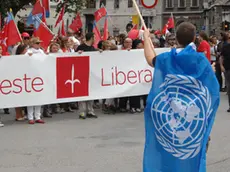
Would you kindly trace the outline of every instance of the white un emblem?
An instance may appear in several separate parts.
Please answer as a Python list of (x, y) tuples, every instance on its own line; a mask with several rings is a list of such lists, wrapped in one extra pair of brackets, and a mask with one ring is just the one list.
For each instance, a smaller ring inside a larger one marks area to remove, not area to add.
[(166, 151), (170, 153), (175, 157), (182, 159), (186, 159), (195, 157), (199, 153), (201, 149), (201, 144), (204, 134), (206, 130), (207, 120), (211, 112), (211, 99), (210, 94), (207, 88), (203, 86), (201, 82), (192, 77), (188, 76), (176, 75), (167, 75), (164, 82), (160, 87), (161, 91), (155, 98), (152, 103), (152, 107), (151, 114), (154, 125), (156, 129), (156, 137), (158, 141), (163, 147)]

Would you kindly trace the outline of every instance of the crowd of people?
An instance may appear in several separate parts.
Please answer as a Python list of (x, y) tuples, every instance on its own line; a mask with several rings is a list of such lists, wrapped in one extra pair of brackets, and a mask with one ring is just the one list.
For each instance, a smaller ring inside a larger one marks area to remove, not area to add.
[[(84, 35), (81, 30), (76, 34), (69, 31), (67, 36), (58, 36), (51, 42), (47, 52), (42, 48), (40, 39), (37, 37), (31, 37), (28, 33), (24, 32), (21, 34), (22, 38), (22, 42), (12, 48), (10, 54), (15, 55), (25, 54), (30, 56), (34, 54), (63, 53), (76, 52), (80, 53), (90, 51), (109, 51), (122, 50), (143, 49), (143, 42), (140, 38), (132, 39), (128, 37), (128, 33), (132, 28), (129, 24), (126, 29), (128, 31), (115, 37), (109, 36), (108, 40), (98, 42), (97, 49), (93, 46), (95, 42), (94, 34), (90, 32)], [(141, 113), (146, 104), (147, 95), (139, 95), (141, 96), (126, 97), (102, 100), (66, 103), (47, 105), (40, 106), (20, 107), (15, 107), (16, 114), (15, 121), (21, 121), (28, 120), (29, 125), (37, 123), (43, 124), (45, 123), (44, 118), (51, 118), (53, 114), (78, 111), (79, 117), (80, 119), (93, 118), (99, 117), (95, 113), (94, 109), (101, 109), (106, 114), (115, 114), (116, 112), (127, 113), (127, 112), (134, 113)], [(230, 40), (230, 34), (226, 33), (222, 33), (219, 41), (216, 35), (214, 35), (209, 38), (205, 32), (201, 31), (197, 36), (195, 43), (197, 47), (197, 51), (205, 53), (206, 56), (210, 62), (215, 64), (216, 75), (220, 84), (221, 92), (226, 90), (223, 86), (223, 77), (222, 73), (225, 73), (226, 82), (226, 86), (230, 85), (230, 82), (227, 82), (230, 77), (230, 67), (228, 64), (228, 56), (230, 56), (230, 48), (228, 48)], [(171, 33), (164, 35), (151, 31), (150, 38), (155, 48), (160, 48), (169, 47), (173, 48), (178, 46), (177, 45), (175, 34)], [(5, 115), (10, 113), (9, 109), (4, 109)], [(2, 48), (0, 45), (0, 55), (2, 55)], [(4, 127), (4, 123), (0, 123), (0, 127)], [(228, 93), (230, 93), (230, 89), (228, 89)], [(229, 107), (230, 105), (230, 97), (229, 99)], [(230, 113), (230, 107), (228, 111)]]

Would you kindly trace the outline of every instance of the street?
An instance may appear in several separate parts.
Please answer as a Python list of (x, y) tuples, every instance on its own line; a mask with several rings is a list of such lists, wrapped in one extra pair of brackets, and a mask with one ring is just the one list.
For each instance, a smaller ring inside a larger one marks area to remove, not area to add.
[[(55, 114), (52, 119), (45, 119), (47, 124), (40, 124), (30, 125), (25, 122), (15, 122), (14, 119), (15, 118), (14, 109), (11, 109), (11, 114), (7, 115), (1, 114), (2, 120), (6, 127), (0, 128), (0, 172), (142, 172), (142, 162), (144, 142), (144, 127), (143, 114), (127, 114), (105, 115), (97, 111), (99, 118), (82, 120), (78, 119), (77, 113)], [(214, 127), (211, 136), (211, 142), (207, 158), (207, 172), (230, 172), (230, 146), (227, 145), (230, 141), (230, 115), (226, 111), (228, 106), (226, 93), (221, 93), (221, 104), (218, 111)]]

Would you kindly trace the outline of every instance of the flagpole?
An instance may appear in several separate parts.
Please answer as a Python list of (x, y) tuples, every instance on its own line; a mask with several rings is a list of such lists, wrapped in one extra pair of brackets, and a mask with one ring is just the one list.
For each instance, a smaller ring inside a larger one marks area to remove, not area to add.
[[(147, 29), (147, 28), (143, 18), (140, 12), (140, 10), (136, 2), (136, 0), (132, 0), (136, 10), (141, 21), (141, 23), (143, 26), (146, 31)], [(150, 43), (152, 47), (154, 47), (152, 42), (150, 38), (149, 39)]]
[(10, 15), (12, 15), (12, 18), (15, 25), (18, 33), (19, 33), (19, 36), (22, 42), (22, 38), (18, 28), (15, 22), (15, 21), (14, 17), (12, 13), (12, 9), (10, 7)]

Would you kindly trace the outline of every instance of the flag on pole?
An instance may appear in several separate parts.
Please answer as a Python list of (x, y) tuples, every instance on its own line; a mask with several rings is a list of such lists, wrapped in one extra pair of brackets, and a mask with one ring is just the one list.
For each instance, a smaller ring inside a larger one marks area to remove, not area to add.
[(50, 0), (42, 0), (42, 5), (45, 9), (46, 18), (49, 18), (50, 16)]
[(32, 10), (32, 15), (41, 14), (43, 14), (43, 7), (40, 0), (37, 0), (35, 4), (33, 9)]
[(164, 35), (169, 32), (169, 29), (171, 29), (175, 27), (174, 20), (172, 13), (171, 12), (171, 17), (170, 17), (162, 30), (162, 32)]
[(16, 24), (15, 23), (13, 15), (11, 12), (8, 12), (8, 14), (4, 28), (3, 33), (4, 31), (4, 38), (6, 45), (6, 47), (8, 47), (16, 44), (17, 43), (22, 41), (22, 39)]
[(169, 19), (167, 23), (168, 27), (168, 29), (171, 29), (175, 27), (174, 20), (173, 13), (171, 13), (171, 17)]
[(41, 41), (42, 39), (43, 43), (42, 41), (41, 46), (45, 49), (47, 49), (50, 43), (54, 36), (54, 35), (51, 30), (47, 27), (45, 23), (42, 22), (38, 16), (35, 16), (35, 21), (36, 19), (35, 23), (34, 34), (35, 37), (39, 37)]
[(34, 24), (35, 18), (34, 20), (35, 16), (37, 16), (41, 19), (44, 20), (44, 9), (42, 5), (40, 0), (36, 0), (36, 3), (35, 3), (33, 8), (31, 12), (27, 18), (26, 25), (29, 26), (32, 24)]
[(106, 13), (106, 8), (104, 7), (102, 7), (99, 9), (94, 13), (95, 21), (98, 22), (102, 17), (106, 16), (107, 12)]
[(65, 12), (65, 4), (64, 4), (60, 12), (55, 24), (55, 27), (63, 20)]
[(76, 17), (73, 21), (71, 25), (68, 27), (71, 29), (75, 32), (76, 32), (81, 28), (82, 28), (83, 25), (81, 19), (80, 14), (79, 12), (76, 16)]
[(96, 24), (96, 21), (94, 21), (93, 26), (93, 31), (95, 39), (94, 45), (93, 45), (96, 49), (100, 40), (101, 42), (101, 36)]

